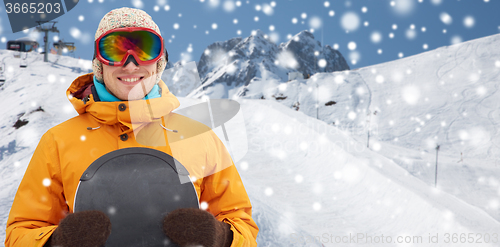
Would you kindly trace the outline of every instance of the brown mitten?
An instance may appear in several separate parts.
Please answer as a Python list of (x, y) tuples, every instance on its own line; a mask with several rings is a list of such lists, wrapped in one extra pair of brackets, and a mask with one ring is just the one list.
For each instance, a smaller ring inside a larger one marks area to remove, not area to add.
[(233, 238), (233, 234), (230, 229), (230, 225), (224, 222), (218, 221), (213, 215), (206, 211), (200, 209), (188, 208), (173, 210), (164, 218), (163, 227), (164, 233), (174, 242), (182, 247), (201, 245), (205, 247), (228, 247), (231, 245)]
[(48, 247), (71, 247), (75, 246), (84, 247), (99, 247), (104, 245), (111, 232), (111, 223), (108, 217), (104, 213), (94, 210), (92, 211), (83, 211), (67, 215), (59, 224), (57, 228), (54, 231), (48, 242), (43, 246)]

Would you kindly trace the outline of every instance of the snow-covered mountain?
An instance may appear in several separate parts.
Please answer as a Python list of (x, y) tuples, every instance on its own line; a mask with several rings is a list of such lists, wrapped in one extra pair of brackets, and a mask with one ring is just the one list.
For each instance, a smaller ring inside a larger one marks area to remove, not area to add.
[[(317, 73), (310, 78), (287, 82), (278, 77), (262, 78), (238, 87), (247, 89), (245, 94), (235, 98), (240, 103), (248, 139), (248, 153), (236, 164), (253, 206), (253, 216), (260, 229), (257, 241), (260, 246), (476, 246), (477, 243), (461, 242), (460, 236), (473, 234), (474, 240), (500, 233), (500, 201), (499, 134), (496, 129), (500, 126), (498, 81), (500, 76), (499, 35), (423, 53), (412, 57), (352, 71)], [(75, 77), (90, 70), (90, 61), (49, 55), (49, 59), (58, 63), (43, 63), (42, 55), (30, 54), (28, 68), (19, 68), (19, 59), (12, 58), (12, 52), (1, 50), (0, 59), (6, 58), (6, 81), (0, 88), (0, 105), (9, 106), (0, 108), (0, 185), (0, 243), (5, 239), (5, 223), (17, 188), (41, 135), (51, 127), (77, 114), (65, 96), (65, 90)], [(435, 147), (440, 144), (438, 186), (434, 189)], [(199, 99), (180, 97), (181, 108), (198, 103)], [(196, 73), (177, 73), (179, 80), (197, 80)], [(179, 69), (173, 65), (165, 74), (171, 79)], [(497, 246), (497, 243), (483, 241), (482, 246)], [(430, 243), (430, 238), (437, 235), (439, 243)], [(370, 149), (366, 144), (370, 128)], [(214, 88), (225, 83), (214, 83)], [(458, 236), (453, 243), (454, 232)]]
[[(250, 36), (244, 39), (238, 37), (222, 42), (217, 42), (208, 46), (198, 62), (197, 67), (202, 85), (197, 84), (190, 80), (182, 80), (178, 74), (183, 74), (182, 69), (191, 70), (191, 66), (185, 68), (179, 63), (174, 66), (176, 71), (171, 74), (167, 73), (162, 77), (166, 82), (171, 81), (168, 85), (173, 92), (177, 92), (181, 97), (190, 93), (190, 97), (200, 98), (203, 94), (213, 98), (230, 98), (245, 95), (246, 89), (253, 81), (265, 81), (270, 80), (287, 82), (289, 72), (298, 72), (305, 76), (320, 72), (328, 72), (349, 70), (349, 67), (341, 53), (327, 45), (323, 46), (315, 40), (313, 34), (308, 31), (302, 31), (287, 42), (276, 46), (262, 31), (257, 30)], [(196, 87), (194, 91), (189, 92), (186, 90)]]

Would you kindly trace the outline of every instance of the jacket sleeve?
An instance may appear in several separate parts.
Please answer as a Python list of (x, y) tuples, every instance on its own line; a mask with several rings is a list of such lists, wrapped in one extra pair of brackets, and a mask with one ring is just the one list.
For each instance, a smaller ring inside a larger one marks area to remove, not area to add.
[(5, 247), (22, 247), (43, 246), (51, 235), (59, 222), (68, 213), (68, 207), (64, 197), (57, 147), (52, 135), (49, 131), (43, 135), (33, 155), (15, 196), (7, 223)]
[(249, 246), (257, 246), (256, 239), (258, 231), (258, 227), (252, 218), (252, 207), (250, 201), (238, 172), (228, 152), (222, 142), (213, 134), (215, 142), (215, 157), (211, 157), (217, 162), (216, 167), (220, 167), (223, 169), (203, 179), (201, 187), (201, 192), (200, 201), (208, 204), (207, 211), (215, 215), (216, 219), (230, 224), (233, 232), (233, 238), (232, 247)]

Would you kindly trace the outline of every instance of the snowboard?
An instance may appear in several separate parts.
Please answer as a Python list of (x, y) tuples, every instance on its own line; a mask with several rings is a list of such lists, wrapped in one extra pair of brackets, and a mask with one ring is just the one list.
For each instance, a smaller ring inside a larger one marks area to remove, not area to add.
[(107, 247), (123, 246), (146, 247), (172, 247), (177, 246), (163, 232), (163, 219), (166, 214), (178, 208), (199, 208), (197, 193), (185, 167), (168, 154), (154, 149), (134, 147), (116, 150), (104, 155), (92, 163), (86, 170), (81, 177), (75, 197), (74, 212), (90, 210), (100, 210), (108, 216), (112, 225), (111, 233), (105, 245)]

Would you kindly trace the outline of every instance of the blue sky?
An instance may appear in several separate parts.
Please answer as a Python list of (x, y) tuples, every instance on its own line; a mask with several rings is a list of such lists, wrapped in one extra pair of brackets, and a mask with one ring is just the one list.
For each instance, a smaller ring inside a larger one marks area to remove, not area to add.
[[(60, 34), (51, 33), (49, 41), (53, 41), (55, 36), (69, 42), (75, 42), (77, 49), (73, 56), (91, 60), (93, 53), (93, 43), (95, 31), (102, 16), (112, 9), (125, 6), (140, 8), (149, 13), (160, 27), (172, 62), (183, 59), (187, 61), (198, 61), (205, 48), (213, 42), (227, 40), (234, 37), (247, 37), (255, 30), (260, 29), (278, 44), (287, 41), (290, 35), (294, 35), (303, 30), (313, 30), (314, 37), (323, 44), (336, 48), (343, 54), (351, 68), (363, 67), (417, 54), (443, 46), (496, 34), (500, 32), (500, 0), (306, 0), (277, 0), (273, 1), (239, 0), (93, 0), (80, 0), (77, 6), (68, 13), (56, 19)], [(26, 36), (36, 37), (41, 44), (43, 37), (31, 31), (12, 33), (5, 9), (0, 8), (0, 40), (5, 47), (6, 41)]]

